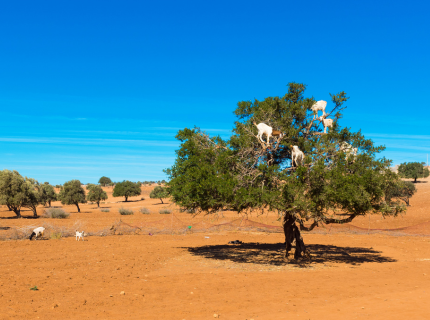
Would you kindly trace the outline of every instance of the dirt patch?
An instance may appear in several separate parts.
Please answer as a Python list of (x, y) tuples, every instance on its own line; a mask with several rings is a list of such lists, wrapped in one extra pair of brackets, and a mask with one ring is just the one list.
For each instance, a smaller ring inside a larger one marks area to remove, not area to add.
[[(224, 231), (199, 233), (139, 235), (91, 236), (79, 242), (73, 237), (36, 241), (22, 240), (0, 241), (0, 319), (165, 319), (213, 319), (216, 313), (220, 319), (361, 319), (427, 319), (430, 312), (427, 302), (430, 298), (430, 237), (421, 235), (429, 233), (430, 182), (417, 185), (418, 193), (412, 200), (407, 214), (397, 220), (372, 217), (354, 221), (354, 226), (361, 230), (405, 228), (410, 232), (397, 236), (381, 233), (354, 232), (346, 229), (333, 232), (308, 233), (304, 235), (305, 242), (311, 250), (312, 260), (289, 264), (284, 258), (283, 238), (281, 233)], [(157, 210), (164, 207), (171, 209), (178, 218), (186, 224), (208, 223), (213, 224), (238, 218), (234, 212), (225, 212), (215, 217), (197, 217), (181, 212), (170, 203), (162, 205), (144, 195), (145, 200), (125, 203), (119, 198), (111, 198), (111, 189), (109, 199), (101, 206), (111, 210), (103, 213), (93, 204), (82, 205), (80, 214), (73, 206), (60, 206), (72, 214), (69, 219), (8, 219), (14, 215), (4, 206), (0, 209), (0, 233), (9, 232), (13, 228), (26, 228), (47, 223), (60, 227), (73, 229), (77, 222), (86, 233), (101, 230), (121, 220), (133, 226), (165, 219)], [(249, 218), (259, 223), (279, 226), (276, 215), (269, 213)], [(135, 210), (133, 216), (120, 216), (118, 210), (121, 206)], [(137, 211), (142, 207), (150, 208), (151, 214), (142, 214)], [(243, 244), (229, 245), (231, 240), (241, 240)], [(149, 195), (150, 187), (144, 190)]]

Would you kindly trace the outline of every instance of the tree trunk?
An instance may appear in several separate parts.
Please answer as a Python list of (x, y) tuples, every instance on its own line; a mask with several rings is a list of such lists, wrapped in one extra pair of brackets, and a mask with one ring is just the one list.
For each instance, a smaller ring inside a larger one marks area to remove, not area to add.
[(100, 206), (100, 202), (99, 201), (97, 203), (99, 209)]
[(49, 207), (50, 209), (51, 207), (51, 200), (48, 201)]
[(13, 211), (11, 207), (8, 205), (7, 206), (7, 207), (9, 211)]
[(305, 245), (301, 236), (300, 231), (295, 222), (295, 218), (291, 215), (286, 212), (283, 221), (283, 225), (285, 238), (286, 250), (286, 257), (288, 260), (289, 253), (293, 247), (293, 243), (295, 240), (295, 248), (294, 259), (298, 259), (304, 256), (304, 255), (308, 255)]
[(163, 205), (164, 203), (162, 199), (161, 197), (160, 199), (162, 203)]
[(128, 198), (128, 196), (125, 196), (125, 202), (127, 202)]
[(12, 209), (19, 219), (20, 218), (22, 217), (20, 211), (20, 209), (18, 208), (12, 208)]
[(78, 203), (74, 204), (77, 206), (78, 213), (80, 213), (79, 203), (78, 205)]

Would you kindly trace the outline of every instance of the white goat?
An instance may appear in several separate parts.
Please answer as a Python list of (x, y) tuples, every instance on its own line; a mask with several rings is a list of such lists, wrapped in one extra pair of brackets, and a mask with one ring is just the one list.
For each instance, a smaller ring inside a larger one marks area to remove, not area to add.
[(269, 144), (269, 140), (271, 136), (278, 136), (282, 138), (283, 134), (279, 131), (277, 130), (273, 130), (273, 128), (263, 123), (259, 123), (258, 125), (254, 122), (252, 123), (258, 128), (258, 132), (257, 136), (260, 140), (261, 142), (265, 142), (262, 140), (262, 136), (264, 133), (267, 137), (267, 144)]
[(358, 149), (359, 148), (357, 148), (352, 147), (352, 145), (346, 142), (342, 142), (339, 147), (339, 151), (341, 151), (348, 155), (349, 156), (351, 155), (355, 157), (357, 155)]
[(323, 100), (319, 100), (321, 101), (317, 101), (313, 106), (312, 104), (311, 110), (313, 111), (314, 115), (314, 120), (317, 115), (318, 117), (318, 112), (320, 109), (323, 113), (323, 116), (325, 116), (325, 110), (327, 103), (327, 102)]
[(328, 133), (326, 131), (328, 127), (332, 127), (333, 125), (333, 119), (326, 119), (322, 116), (318, 117), (317, 119), (323, 123), (324, 129), (324, 133)]
[(39, 228), (35, 228), (29, 238), (31, 241), (33, 237), (36, 237), (36, 239), (43, 236), (45, 229), (44, 227), (37, 227)]
[(76, 239), (78, 242), (80, 238), (81, 239), (84, 241), (84, 231), (80, 232), (76, 231)]
[(296, 167), (297, 166), (303, 163), (304, 159), (304, 153), (300, 150), (298, 146), (291, 146), (293, 145), (289, 146), (292, 148), (292, 166), (294, 166), (294, 162), (296, 163)]

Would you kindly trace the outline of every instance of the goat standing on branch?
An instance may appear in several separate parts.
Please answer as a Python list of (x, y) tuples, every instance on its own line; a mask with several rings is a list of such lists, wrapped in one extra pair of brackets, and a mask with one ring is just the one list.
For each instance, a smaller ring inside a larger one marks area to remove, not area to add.
[(299, 148), (299, 147), (294, 145), (293, 147), (291, 144), (292, 154), (292, 165), (293, 167), (295, 162), (296, 166), (301, 165), (303, 164), (304, 160), (304, 154)]
[(326, 131), (329, 126), (331, 128), (333, 125), (333, 119), (326, 119), (322, 116), (321, 116), (317, 118), (319, 119), (317, 120), (321, 121), (324, 127), (324, 133), (328, 133)]
[(323, 117), (324, 116), (326, 115), (325, 110), (327, 103), (327, 102), (323, 100), (319, 100), (321, 101), (317, 101), (314, 105), (312, 105), (311, 109), (314, 115), (314, 120), (317, 115), (318, 117), (318, 112), (320, 109), (323, 113)]
[(273, 128), (263, 123), (259, 123), (258, 126), (254, 121), (253, 124), (257, 127), (258, 131), (257, 137), (261, 140), (260, 141), (264, 143), (264, 142), (262, 139), (262, 135), (265, 134), (267, 138), (267, 144), (269, 144), (269, 141), (270, 137), (275, 136), (279, 136), (281, 139), (283, 135), (280, 131), (276, 130), (273, 130)]

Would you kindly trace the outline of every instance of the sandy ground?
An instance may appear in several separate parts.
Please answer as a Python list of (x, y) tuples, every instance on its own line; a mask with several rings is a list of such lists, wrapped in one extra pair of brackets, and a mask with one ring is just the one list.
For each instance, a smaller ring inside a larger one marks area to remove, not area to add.
[[(21, 240), (0, 241), (0, 319), (129, 319), (214, 319), (215, 314), (219, 319), (417, 319), (430, 319), (430, 237), (416, 234), (429, 233), (430, 180), (417, 184), (418, 192), (411, 200), (411, 206), (406, 214), (396, 219), (382, 219), (378, 216), (353, 220), (352, 225), (362, 228), (395, 228), (408, 227), (410, 235), (398, 236), (383, 234), (357, 234), (349, 231), (304, 234), (304, 238), (312, 253), (312, 261), (304, 264), (286, 263), (283, 258), (284, 250), (282, 233), (245, 232), (198, 233), (182, 235), (130, 235), (99, 237), (87, 237), (85, 242), (78, 242), (73, 238), (49, 239), (37, 241)], [(110, 197), (100, 206), (111, 211), (102, 213), (96, 204), (83, 204), (79, 214), (74, 206), (61, 206), (71, 214), (70, 219), (59, 220), (45, 219), (17, 219), (3, 206), (0, 210), (0, 227), (21, 227), (48, 223), (70, 227), (78, 224), (88, 231), (97, 231), (111, 225), (120, 219), (131, 224), (160, 220), (166, 216), (158, 213), (161, 208), (170, 208), (177, 217), (191, 224), (203, 220), (215, 223), (224, 219), (234, 219), (238, 215), (226, 212), (223, 217), (193, 217), (189, 214), (179, 212), (169, 200), (164, 204), (148, 197), (151, 187), (144, 187), (142, 196), (131, 198), (127, 204), (120, 198), (111, 198), (112, 188), (106, 188)], [(274, 214), (268, 213), (251, 220), (279, 226)], [(136, 212), (131, 216), (120, 216), (117, 209), (122, 206)], [(243, 245), (227, 245), (228, 241), (237, 239), (244, 241)], [(151, 215), (143, 215), (137, 211), (143, 207), (150, 209)], [(23, 211), (24, 216), (31, 216), (31, 211)], [(42, 214), (44, 207), (37, 210)], [(29, 290), (37, 286), (38, 290)]]

